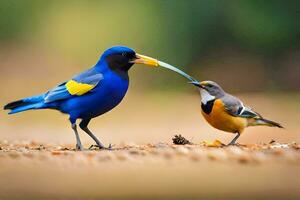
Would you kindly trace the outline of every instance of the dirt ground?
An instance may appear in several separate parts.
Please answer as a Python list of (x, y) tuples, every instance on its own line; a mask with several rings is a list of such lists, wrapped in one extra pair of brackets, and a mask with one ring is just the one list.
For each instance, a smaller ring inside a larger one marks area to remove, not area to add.
[[(238, 141), (242, 146), (214, 148), (205, 146), (204, 141), (212, 141), (218, 139), (227, 144), (235, 135), (216, 130), (208, 125), (200, 114), (199, 96), (195, 94), (164, 93), (154, 94), (137, 94), (130, 91), (121, 105), (112, 111), (92, 121), (90, 128), (106, 145), (110, 143), (116, 144), (113, 151), (88, 150), (81, 152), (74, 152), (75, 138), (65, 115), (46, 110), (21, 113), (17, 115), (8, 116), (5, 111), (0, 111), (0, 199), (127, 199), (180, 199), (184, 200), (197, 199), (300, 199), (300, 155), (299, 146), (300, 142), (299, 127), (300, 113), (299, 94), (245, 94), (239, 95), (246, 103), (266, 117), (281, 123), (286, 129), (263, 127), (256, 127), (247, 129)], [(176, 134), (181, 134), (191, 141), (195, 145), (172, 145), (172, 137)], [(13, 94), (0, 99), (1, 105), (9, 101), (34, 92), (25, 90), (23, 94)], [(80, 135), (86, 149), (92, 144), (92, 140), (80, 130)]]
[(210, 199), (300, 199), (300, 181), (299, 177), (300, 163), (300, 145), (295, 143), (283, 144), (272, 141), (271, 144), (232, 146), (219, 148), (206, 146), (204, 143), (195, 145), (177, 145), (164, 143), (150, 144), (122, 144), (115, 146), (113, 150), (86, 150), (82, 152), (75, 152), (71, 145), (55, 145), (32, 142), (10, 143), (1, 140), (0, 147), (0, 161), (1, 165), (0, 176), (0, 199), (7, 199), (197, 199), (201, 198)]

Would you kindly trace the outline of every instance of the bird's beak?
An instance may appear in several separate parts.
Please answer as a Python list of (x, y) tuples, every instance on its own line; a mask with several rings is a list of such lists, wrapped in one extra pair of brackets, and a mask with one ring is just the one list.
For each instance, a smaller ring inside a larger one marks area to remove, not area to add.
[(190, 81), (192, 82), (187, 82), (194, 85), (200, 88), (203, 88), (204, 90), (204, 86), (202, 86), (200, 82), (196, 81)]
[(153, 66), (155, 67), (159, 66), (158, 61), (158, 60), (144, 55), (138, 54), (136, 54), (136, 59), (132, 61), (132, 63), (139, 64), (144, 64), (149, 66)]

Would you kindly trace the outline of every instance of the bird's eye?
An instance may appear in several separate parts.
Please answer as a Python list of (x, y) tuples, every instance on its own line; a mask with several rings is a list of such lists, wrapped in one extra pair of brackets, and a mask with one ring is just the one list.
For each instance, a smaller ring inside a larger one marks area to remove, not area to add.
[(127, 57), (127, 53), (125, 52), (123, 52), (122, 55), (123, 57)]

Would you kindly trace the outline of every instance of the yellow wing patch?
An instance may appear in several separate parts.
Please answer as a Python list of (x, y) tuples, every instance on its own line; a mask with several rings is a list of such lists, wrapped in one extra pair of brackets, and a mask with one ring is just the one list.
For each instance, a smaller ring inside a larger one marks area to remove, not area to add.
[(66, 85), (65, 85), (68, 91), (71, 95), (75, 95), (80, 96), (84, 94), (93, 89), (96, 85), (92, 85), (83, 83), (79, 83), (73, 80), (71, 80), (67, 82)]

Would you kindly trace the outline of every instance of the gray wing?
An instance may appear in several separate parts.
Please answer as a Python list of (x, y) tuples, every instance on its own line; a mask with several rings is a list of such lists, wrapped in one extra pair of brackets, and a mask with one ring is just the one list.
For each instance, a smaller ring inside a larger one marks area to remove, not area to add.
[[(66, 85), (69, 81), (67, 81), (63, 83), (54, 88), (47, 92), (44, 98), (45, 102), (47, 103), (59, 100), (67, 99), (78, 94), (71, 94)], [(93, 86), (95, 86), (103, 79), (103, 75), (92, 68), (72, 78), (70, 81), (74, 81), (79, 84), (81, 83), (86, 84)], [(79, 96), (91, 91), (93, 90), (88, 90), (79, 95)], [(79, 89), (81, 88), (78, 88), (77, 92), (83, 92)]]
[(48, 91), (45, 95), (44, 99), (45, 103), (49, 103), (54, 101), (70, 98), (72, 96), (67, 90), (66, 86), (64, 85), (68, 82), (65, 82), (52, 89)]
[(250, 108), (244, 105), (241, 100), (231, 95), (227, 94), (225, 96), (221, 98), (221, 99), (225, 105), (225, 108), (228, 113), (233, 116), (243, 117), (246, 118), (260, 118), (261, 116)]

